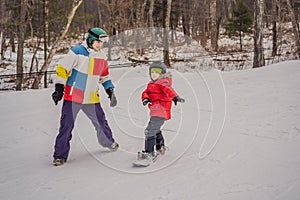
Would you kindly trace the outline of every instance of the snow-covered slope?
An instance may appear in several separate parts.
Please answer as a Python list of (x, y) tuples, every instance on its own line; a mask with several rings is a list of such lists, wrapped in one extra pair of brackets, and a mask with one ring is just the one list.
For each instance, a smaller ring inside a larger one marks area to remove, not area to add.
[(217, 71), (186, 73), (172, 71), (174, 87), (179, 94), (186, 99), (186, 103), (172, 108), (172, 119), (165, 124), (163, 130), (170, 150), (167, 155), (148, 168), (133, 168), (132, 164), (137, 152), (143, 148), (143, 130), (148, 120), (148, 110), (140, 104), (140, 95), (149, 80), (147, 66), (134, 68), (112, 69), (111, 73), (115, 83), (118, 105), (115, 109), (109, 108), (106, 96), (101, 90), (102, 103), (116, 139), (121, 145), (120, 151), (110, 152), (98, 145), (94, 129), (83, 113), (79, 114), (73, 136), (69, 160), (65, 165), (58, 167), (51, 166), (54, 141), (58, 130), (61, 104), (55, 107), (50, 97), (53, 88), (34, 91), (0, 93), (1, 126), (0, 155), (1, 162), (0, 171), (0, 199), (23, 199), (68, 199), (72, 200), (91, 199), (164, 199), (241, 200), (255, 199), (272, 200), (276, 199), (289, 200), (299, 199), (300, 177), (300, 100), (300, 61), (290, 61), (258, 69), (221, 73)]

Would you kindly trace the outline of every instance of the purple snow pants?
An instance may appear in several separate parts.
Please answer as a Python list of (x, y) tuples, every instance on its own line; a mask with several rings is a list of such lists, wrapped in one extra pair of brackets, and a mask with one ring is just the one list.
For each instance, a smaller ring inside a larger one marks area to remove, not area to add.
[(104, 147), (109, 147), (114, 141), (111, 130), (108, 124), (104, 113), (100, 103), (94, 104), (80, 104), (64, 100), (63, 104), (60, 125), (59, 134), (57, 135), (54, 150), (54, 156), (53, 154), (54, 159), (59, 158), (67, 160), (70, 149), (70, 141), (72, 137), (72, 132), (77, 115), (80, 110), (82, 110), (92, 122), (95, 128), (97, 133), (98, 143)]

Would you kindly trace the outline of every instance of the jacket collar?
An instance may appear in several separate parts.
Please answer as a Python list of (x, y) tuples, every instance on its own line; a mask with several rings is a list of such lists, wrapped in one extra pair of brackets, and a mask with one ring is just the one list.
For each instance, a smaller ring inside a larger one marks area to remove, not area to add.
[(98, 52), (93, 49), (89, 48), (85, 40), (82, 44), (87, 50), (90, 56), (90, 57), (99, 58), (105, 58), (104, 54), (103, 56), (103, 51), (98, 51)]
[(167, 73), (163, 74), (156, 80), (155, 81), (151, 79), (151, 81), (154, 82), (152, 83), (157, 82), (163, 79), (167, 79), (172, 78), (172, 76), (171, 72), (165, 72)]

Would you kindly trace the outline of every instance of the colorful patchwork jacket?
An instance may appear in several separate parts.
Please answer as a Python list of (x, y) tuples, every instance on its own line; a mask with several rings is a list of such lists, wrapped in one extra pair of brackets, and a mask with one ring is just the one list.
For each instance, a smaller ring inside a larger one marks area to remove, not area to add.
[(56, 83), (60, 83), (65, 85), (64, 98), (66, 100), (78, 103), (87, 104), (94, 104), (100, 102), (98, 94), (99, 84), (103, 85), (104, 89), (114, 88), (113, 82), (109, 79), (108, 62), (103, 54), (99, 52), (99, 54), (93, 50), (88, 48), (86, 44), (82, 44), (71, 48), (67, 55), (61, 60), (57, 66), (56, 71)]

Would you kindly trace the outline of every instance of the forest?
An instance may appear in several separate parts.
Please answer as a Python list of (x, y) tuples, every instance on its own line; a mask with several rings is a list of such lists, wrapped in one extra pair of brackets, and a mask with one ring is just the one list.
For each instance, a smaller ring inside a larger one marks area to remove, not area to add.
[[(16, 90), (22, 90), (24, 82), (24, 68), (23, 57), (25, 53), (24, 49), (28, 48), (33, 55), (29, 73), (36, 72), (31, 88), (39, 89), (42, 78), (46, 73), (54, 55), (60, 53), (66, 53), (73, 40), (83, 40), (88, 29), (92, 27), (101, 27), (111, 36), (107, 45), (109, 49), (117, 43), (124, 46), (133, 44), (127, 41), (132, 38), (134, 49), (133, 55), (144, 55), (147, 50), (158, 46), (162, 48), (163, 60), (170, 68), (173, 61), (170, 57), (169, 46), (178, 43), (177, 37), (179, 33), (183, 33), (185, 40), (180, 42), (187, 45), (195, 41), (206, 50), (209, 54), (214, 55), (231, 51), (239, 52), (246, 51), (253, 51), (253, 68), (265, 65), (265, 54), (262, 40), (266, 37), (265, 29), (270, 30), (270, 37), (272, 41), (271, 56), (276, 56), (281, 53), (277, 50), (285, 31), (286, 24), (290, 22), (293, 39), (289, 42), (292, 46), (292, 54), (300, 58), (300, 32), (299, 28), (300, 6), (300, 0), (178, 0), (81, 0), (1, 0), (0, 5), (0, 30), (1, 38), (0, 67), (5, 67), (5, 52), (9, 49), (17, 54), (16, 69)], [(221, 48), (219, 44), (221, 34), (225, 34), (229, 37), (235, 37), (238, 44), (236, 49)], [(44, 60), (42, 66), (35, 69), (34, 64), (38, 50), (44, 52)], [(253, 44), (244, 49), (242, 40), (247, 36), (253, 37)], [(142, 62), (146, 60), (130, 59), (134, 62)]]

